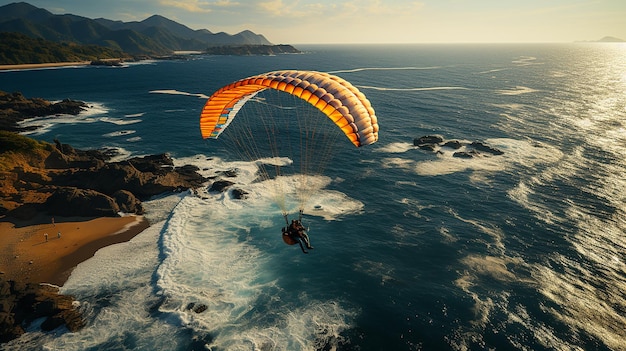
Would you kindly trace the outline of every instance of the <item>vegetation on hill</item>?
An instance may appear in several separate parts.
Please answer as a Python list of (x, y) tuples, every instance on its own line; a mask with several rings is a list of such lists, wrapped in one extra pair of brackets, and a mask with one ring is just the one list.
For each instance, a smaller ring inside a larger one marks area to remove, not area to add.
[[(53, 146), (47, 142), (39, 141), (33, 139), (13, 132), (5, 131), (0, 131), (0, 175), (4, 172), (9, 172), (16, 167), (22, 167), (28, 169), (32, 167), (41, 167), (45, 158), (52, 150)], [(0, 182), (5, 190), (8, 188), (3, 181), (8, 177), (4, 176)]]
[(58, 43), (40, 39), (32, 38), (20, 33), (0, 32), (0, 65), (64, 62), (91, 61), (101, 59), (126, 57), (127, 56), (120, 50), (94, 45), (81, 45), (73, 43)]
[(13, 132), (5, 131), (0, 130), (0, 154), (7, 152), (21, 152), (30, 153), (40, 149), (49, 149), (49, 144), (47, 143), (38, 141), (33, 139)]
[[(158, 15), (152, 16), (140, 22), (126, 22), (103, 19), (95, 19), (69, 14), (58, 15), (26, 3), (22, 2), (0, 6), (0, 32), (10, 32), (24, 34), (32, 38), (39, 38), (58, 43), (73, 43), (85, 45), (98, 45), (122, 51), (131, 55), (168, 55), (175, 51), (200, 51), (210, 46), (233, 45), (272, 45), (263, 35), (246, 30), (233, 35), (221, 32), (213, 33), (205, 29), (193, 30), (186, 26)], [(49, 55), (45, 62), (58, 62), (58, 57), (54, 60)], [(20, 62), (27, 62), (22, 58)], [(11, 62), (17, 62), (14, 58)], [(29, 60), (28, 63), (35, 63)]]

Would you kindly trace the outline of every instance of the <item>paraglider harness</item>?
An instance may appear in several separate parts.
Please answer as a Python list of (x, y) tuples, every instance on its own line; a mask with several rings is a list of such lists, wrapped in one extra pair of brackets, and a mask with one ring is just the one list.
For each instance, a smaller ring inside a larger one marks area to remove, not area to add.
[(309, 252), (304, 248), (310, 249), (314, 249), (311, 245), (307, 234), (306, 235), (305, 229), (301, 222), (303, 213), (301, 209), (298, 220), (293, 219), (290, 224), (286, 213), (284, 216), (286, 223), (286, 227), (282, 227), (282, 237), (284, 242), (289, 245), (299, 244), (301, 249), (305, 253)]

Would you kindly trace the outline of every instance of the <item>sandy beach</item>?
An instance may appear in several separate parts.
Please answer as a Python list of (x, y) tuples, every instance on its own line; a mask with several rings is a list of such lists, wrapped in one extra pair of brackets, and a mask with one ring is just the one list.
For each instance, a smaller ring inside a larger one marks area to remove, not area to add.
[(20, 70), (31, 69), (52, 68), (56, 67), (75, 66), (81, 66), (90, 65), (92, 61), (80, 61), (76, 62), (65, 62), (53, 63), (31, 64), (5, 65), (0, 65), (0, 71), (5, 70)]
[(129, 240), (149, 226), (148, 222), (141, 216), (128, 216), (115, 218), (98, 218), (89, 220), (64, 222), (57, 219), (57, 222), (17, 227), (14, 223), (0, 221), (0, 277), (9, 280), (18, 280), (24, 282), (43, 282), (61, 286), (65, 283), (75, 266), (93, 256), (99, 248)]

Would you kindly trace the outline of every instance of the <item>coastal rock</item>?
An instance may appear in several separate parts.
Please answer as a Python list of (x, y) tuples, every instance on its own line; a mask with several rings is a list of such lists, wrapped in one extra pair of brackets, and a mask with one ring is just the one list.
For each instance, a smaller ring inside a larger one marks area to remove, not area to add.
[(140, 201), (130, 191), (124, 190), (118, 190), (112, 196), (115, 201), (119, 207), (120, 211), (127, 213), (143, 214), (144, 210), (142, 205)]
[(414, 146), (418, 146), (426, 144), (438, 144), (444, 141), (443, 137), (438, 135), (426, 135), (428, 136), (424, 136), (417, 138), (415, 138), (413, 142)]
[(189, 302), (186, 308), (188, 310), (194, 311), (196, 313), (201, 313), (207, 310), (209, 308), (204, 304), (197, 304), (193, 302)]
[(17, 167), (8, 172), (0, 174), (0, 183), (2, 187), (0, 202), (0, 211), (4, 214), (26, 219), (38, 212), (45, 212), (62, 216), (115, 216), (119, 211), (142, 214), (141, 200), (165, 193), (200, 187), (207, 180), (197, 172), (198, 168), (194, 166), (174, 167), (171, 159), (165, 155), (154, 155), (113, 163), (107, 163), (100, 158), (106, 158), (102, 153), (92, 157), (78, 150), (73, 158), (53, 148), (43, 162), (43, 168), (28, 167)]
[(437, 144), (419, 144), (418, 147), (419, 148), (423, 150), (430, 151), (435, 151), (436, 145)]
[(456, 140), (451, 140), (446, 142), (441, 145), (442, 147), (446, 147), (454, 149), (458, 149), (462, 147), (463, 145), (460, 141)]
[(226, 177), (234, 178), (238, 176), (238, 174), (237, 170), (233, 169), (229, 170), (227, 170), (220, 173), (222, 174)]
[(504, 154), (502, 151), (495, 148), (493, 148), (481, 142), (475, 141), (470, 144), (471, 147), (478, 151), (485, 152), (489, 153), (493, 155), (500, 155)]
[(238, 199), (245, 199), (248, 192), (245, 191), (237, 188), (238, 189), (233, 189), (231, 193), (233, 198)]
[(465, 151), (455, 152), (453, 155), (453, 157), (459, 158), (470, 159), (476, 156), (478, 156), (478, 154), (476, 151), (472, 150), (473, 151)]
[(440, 153), (445, 153), (441, 148), (449, 148), (455, 150), (459, 150), (454, 152), (452, 156), (458, 158), (463, 158), (467, 159), (477, 157), (497, 156), (505, 154), (504, 152), (496, 148), (490, 146), (483, 142), (478, 141), (470, 142), (465, 142), (457, 140), (449, 140), (447, 141), (442, 137), (438, 135), (429, 135), (416, 138), (414, 138), (414, 146), (416, 146), (420, 149)]
[(21, 219), (28, 219), (43, 211), (51, 215), (68, 216), (116, 216), (119, 211), (140, 214), (144, 213), (141, 201), (156, 195), (199, 187), (208, 180), (198, 173), (198, 167), (191, 165), (176, 167), (171, 157), (166, 154), (149, 155), (116, 162), (110, 162), (113, 153), (109, 150), (78, 150), (55, 139), (54, 144), (38, 141), (1, 128), (16, 129), (16, 121), (31, 117), (36, 109), (32, 106), (48, 106), (48, 112), (76, 112), (85, 104), (65, 99), (59, 107), (49, 107), (55, 104), (37, 98), (29, 100), (19, 93), (8, 94), (0, 92), (0, 122), (4, 121), (3, 116), (11, 115), (19, 109), (19, 117), (8, 124), (0, 124), (0, 214)]
[(106, 195), (93, 190), (88, 190), (69, 187), (60, 187), (47, 199), (45, 206), (49, 214), (61, 216), (81, 216), (85, 217), (98, 216), (116, 216), (120, 212), (120, 208), (114, 199)]
[(76, 332), (84, 326), (84, 321), (74, 305), (74, 300), (72, 296), (60, 295), (57, 287), (51, 285), (30, 283), (26, 284), (0, 279), (0, 344), (17, 338), (25, 332), (24, 328), (28, 328), (34, 320), (43, 318), (41, 325), (42, 331), (50, 331), (64, 325), (69, 331)]
[(230, 181), (224, 180), (218, 180), (211, 184), (212, 185), (208, 188), (209, 192), (223, 192), (229, 187), (235, 184), (235, 183)]
[(17, 131), (25, 131), (37, 127), (27, 128), (19, 127), (18, 122), (30, 118), (63, 114), (76, 115), (84, 110), (88, 107), (84, 102), (67, 99), (55, 103), (39, 98), (26, 98), (22, 93), (18, 92), (9, 93), (0, 91), (0, 130)]

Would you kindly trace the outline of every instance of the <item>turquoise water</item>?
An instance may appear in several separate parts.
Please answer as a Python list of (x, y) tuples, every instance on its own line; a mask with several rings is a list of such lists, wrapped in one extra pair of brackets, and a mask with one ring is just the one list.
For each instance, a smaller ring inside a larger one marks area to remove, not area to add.
[[(97, 350), (208, 349), (217, 350), (625, 350), (626, 270), (626, 159), (626, 47), (619, 44), (527, 45), (305, 46), (305, 54), (268, 57), (199, 57), (193, 60), (144, 62), (121, 68), (84, 67), (0, 73), (0, 89), (53, 100), (68, 98), (85, 101), (93, 107), (79, 117), (55, 116), (26, 122), (43, 127), (28, 135), (48, 142), (55, 138), (79, 148), (117, 147), (121, 157), (167, 152), (180, 164), (197, 163), (208, 177), (223, 170), (238, 169), (237, 185), (250, 193), (244, 202), (200, 189), (198, 197), (190, 192), (156, 199), (146, 203), (153, 226), (128, 243), (107, 247), (76, 269), (62, 290), (76, 296), (87, 317), (87, 327), (79, 333), (30, 333), (4, 348)], [(315, 249), (307, 255), (279, 240), (282, 215), (269, 195), (274, 187), (268, 182), (254, 182), (254, 164), (236, 158), (217, 140), (201, 140), (197, 121), (206, 98), (223, 85), (244, 77), (279, 69), (319, 70), (339, 75), (361, 89), (373, 104), (381, 127), (379, 143), (359, 149), (345, 147), (336, 153), (323, 177), (315, 177), (315, 195), (304, 216)], [(504, 155), (460, 159), (448, 147), (432, 152), (412, 147), (413, 138), (436, 133), (448, 140), (479, 141), (503, 151)], [(199, 304), (208, 307), (202, 314), (192, 311)]]

